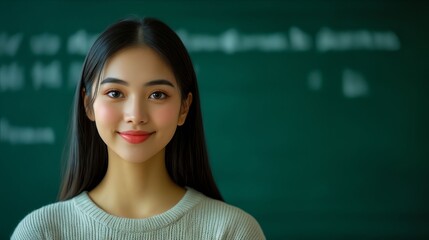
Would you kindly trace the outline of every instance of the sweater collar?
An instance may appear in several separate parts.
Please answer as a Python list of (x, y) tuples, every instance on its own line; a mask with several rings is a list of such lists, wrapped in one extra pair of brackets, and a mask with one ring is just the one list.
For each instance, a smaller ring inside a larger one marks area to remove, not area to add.
[(90, 198), (87, 192), (83, 192), (74, 198), (74, 203), (77, 209), (97, 222), (109, 228), (120, 231), (135, 232), (142, 232), (153, 231), (167, 226), (177, 221), (202, 200), (202, 194), (192, 188), (186, 187), (187, 191), (180, 201), (174, 206), (168, 210), (160, 214), (149, 217), (148, 218), (138, 219), (125, 218), (112, 215), (99, 208)]

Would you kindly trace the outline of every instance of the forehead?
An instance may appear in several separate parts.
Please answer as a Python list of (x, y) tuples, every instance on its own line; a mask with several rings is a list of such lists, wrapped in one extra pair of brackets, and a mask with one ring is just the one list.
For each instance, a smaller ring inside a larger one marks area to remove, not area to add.
[(177, 84), (174, 74), (171, 68), (163, 58), (153, 49), (147, 46), (133, 46), (121, 50), (108, 59), (105, 65), (102, 78), (111, 77), (122, 79), (126, 81), (141, 81), (145, 82), (157, 79), (164, 79), (172, 81), (176, 86)]

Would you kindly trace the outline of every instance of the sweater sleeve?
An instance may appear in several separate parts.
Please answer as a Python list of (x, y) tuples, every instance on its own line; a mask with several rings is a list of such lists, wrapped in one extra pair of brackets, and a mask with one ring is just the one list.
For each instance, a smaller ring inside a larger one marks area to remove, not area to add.
[(201, 211), (201, 214), (197, 213), (195, 215), (199, 216), (200, 228), (203, 229), (210, 229), (211, 234), (207, 236), (215, 236), (216, 239), (239, 240), (262, 240), (266, 239), (262, 230), (259, 224), (255, 218), (246, 212), (239, 208), (220, 201), (207, 198), (193, 210), (196, 211)]
[(235, 219), (231, 231), (232, 229), (231, 236), (227, 239), (254, 240), (264, 240), (266, 239), (262, 230), (259, 224), (254, 217), (253, 217), (245, 212), (242, 212), (241, 216), (240, 217)]
[(248, 219), (247, 226), (248, 229), (245, 231), (242, 237), (242, 239), (247, 239), (264, 240), (266, 239), (262, 230), (259, 224), (254, 218), (250, 216), (250, 219)]
[(40, 215), (39, 217), (38, 211), (33, 211), (33, 212), (29, 214), (18, 224), (13, 233), (11, 237), (11, 240), (33, 240), (44, 239), (42, 229), (43, 225), (42, 220)]

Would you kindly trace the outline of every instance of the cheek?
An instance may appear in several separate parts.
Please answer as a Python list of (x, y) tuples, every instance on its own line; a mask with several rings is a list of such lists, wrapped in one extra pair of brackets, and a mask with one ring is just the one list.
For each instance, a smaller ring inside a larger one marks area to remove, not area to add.
[(154, 120), (158, 125), (163, 126), (170, 125), (174, 126), (177, 125), (179, 112), (179, 107), (172, 104), (171, 104), (158, 109), (157, 108), (153, 115)]
[(110, 104), (106, 104), (94, 102), (94, 110), (95, 120), (97, 123), (106, 124), (116, 122), (119, 115), (117, 109), (116, 109)]

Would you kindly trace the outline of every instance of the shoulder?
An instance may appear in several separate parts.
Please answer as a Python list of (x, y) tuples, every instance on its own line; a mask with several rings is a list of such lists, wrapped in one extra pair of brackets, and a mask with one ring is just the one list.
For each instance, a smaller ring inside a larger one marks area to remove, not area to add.
[(255, 218), (243, 210), (237, 207), (218, 200), (212, 199), (194, 190), (201, 197), (201, 201), (195, 207), (193, 210), (200, 218), (201, 223), (205, 222), (211, 227), (216, 226), (218, 232), (223, 232), (225, 239), (265, 239), (263, 232), (259, 224)]
[(62, 216), (73, 208), (72, 200), (67, 200), (69, 201), (64, 201), (50, 204), (33, 211), (24, 217), (20, 222), (15, 229), (11, 239), (44, 239), (48, 236), (45, 235), (52, 229), (61, 224)]

